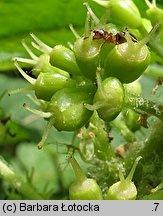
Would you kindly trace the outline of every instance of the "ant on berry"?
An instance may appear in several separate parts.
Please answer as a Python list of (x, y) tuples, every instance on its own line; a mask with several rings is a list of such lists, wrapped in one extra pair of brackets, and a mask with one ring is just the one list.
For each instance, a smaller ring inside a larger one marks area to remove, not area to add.
[[(104, 39), (105, 43), (112, 43), (118, 45), (116, 44), (121, 44), (127, 41), (125, 37), (126, 33), (124, 32), (120, 32), (116, 34), (111, 33), (101, 29), (96, 29), (98, 30), (94, 30), (93, 33), (93, 37), (94, 41), (96, 39)], [(133, 42), (137, 42), (137, 40), (134, 35), (133, 36), (130, 32), (130, 36)]]

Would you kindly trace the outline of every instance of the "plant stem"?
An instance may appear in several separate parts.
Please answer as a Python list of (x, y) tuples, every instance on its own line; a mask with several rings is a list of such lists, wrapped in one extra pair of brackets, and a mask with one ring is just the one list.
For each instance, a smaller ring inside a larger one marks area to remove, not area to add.
[[(151, 47), (157, 54), (162, 60), (163, 58), (163, 52), (162, 45), (160, 44), (160, 40), (159, 38), (161, 33), (162, 35), (162, 31), (160, 31), (153, 37), (155, 38), (151, 38), (149, 42), (150, 49)], [(148, 33), (144, 26), (142, 25), (139, 29), (140, 34), (141, 32), (142, 37), (145, 37), (147, 34)]]
[(121, 133), (126, 140), (127, 141), (131, 143), (134, 141), (136, 141), (135, 135), (134, 134), (128, 127), (125, 123), (123, 119), (119, 116), (117, 118), (112, 121), (112, 123)]
[(7, 164), (5, 160), (4, 162), (4, 159), (0, 158), (0, 177), (1, 175), (3, 179), (8, 182), (11, 187), (19, 191), (25, 198), (25, 199), (34, 200), (42, 200), (44, 199), (35, 189), (31, 184), (23, 182)]
[(98, 116), (97, 112), (94, 112), (94, 115), (92, 116), (91, 123), (95, 126), (96, 130), (96, 137), (94, 141), (95, 149), (95, 153), (97, 157), (101, 160), (107, 161), (105, 160), (111, 160), (111, 158), (115, 157), (115, 153), (114, 153), (112, 148), (109, 142), (108, 135), (105, 129), (104, 130), (105, 126), (104, 123)]
[(163, 122), (158, 119), (158, 120), (155, 121), (149, 130), (148, 137), (142, 142), (135, 143), (135, 144), (132, 149), (131, 148), (127, 155), (127, 156), (125, 159), (126, 168), (128, 169), (130, 167), (132, 162), (136, 157), (141, 155), (143, 159), (143, 161), (147, 164), (151, 164), (151, 159), (153, 156), (153, 154), (155, 158), (160, 158), (160, 161), (162, 161), (163, 151), (163, 134), (162, 136), (163, 128)]
[(125, 106), (134, 110), (141, 113), (141, 112), (144, 113), (144, 112), (149, 115), (153, 115), (157, 117), (161, 120), (163, 121), (163, 105), (154, 103), (154, 102), (147, 99), (141, 98), (143, 97), (130, 96), (126, 96), (125, 99), (124, 106)]
[(144, 146), (142, 150), (141, 149), (141, 154), (143, 157), (144, 158), (148, 158), (150, 159), (151, 154), (155, 153), (161, 157), (162, 157), (163, 151), (163, 134), (162, 136), (163, 128), (163, 122), (159, 120), (157, 120), (153, 125), (151, 129), (150, 130), (149, 136), (147, 138), (144, 142)]

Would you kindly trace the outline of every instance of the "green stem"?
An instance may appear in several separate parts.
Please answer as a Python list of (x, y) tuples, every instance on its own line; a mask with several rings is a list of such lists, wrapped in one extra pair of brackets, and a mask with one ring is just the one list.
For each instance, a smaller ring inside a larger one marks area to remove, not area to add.
[(74, 28), (72, 24), (69, 24), (69, 27), (71, 31), (77, 40), (78, 38), (79, 40), (80, 36)]
[(85, 38), (89, 37), (90, 33), (90, 28), (89, 24), (90, 20), (90, 16), (89, 12), (87, 12), (86, 21), (85, 22), (85, 26), (84, 37), (87, 37)]
[(39, 145), (37, 145), (39, 150), (43, 148), (42, 147), (46, 141), (49, 134), (50, 130), (52, 127), (54, 123), (55, 119), (51, 118), (48, 122), (46, 127), (45, 127), (41, 141), (37, 144)]
[(146, 114), (153, 115), (157, 117), (161, 120), (163, 121), (163, 105), (159, 104), (157, 104), (147, 99), (145, 99), (141, 97), (130, 96), (126, 96), (125, 99), (124, 106), (125, 106), (134, 110), (138, 112), (145, 112)]
[(146, 3), (149, 8), (149, 9), (153, 8), (153, 2), (152, 4), (149, 0), (145, 0)]
[[(159, 57), (163, 59), (163, 50), (158, 38), (160, 33), (158, 32), (156, 36), (154, 38), (150, 39), (149, 44), (150, 48), (154, 50), (157, 54)], [(139, 28), (139, 31), (143, 38), (144, 37), (148, 34), (148, 33), (146, 29), (142, 24)], [(158, 24), (155, 26), (157, 30), (158, 27), (160, 25)]]
[(11, 170), (7, 164), (3, 159), (0, 159), (0, 177), (1, 175), (3, 179), (9, 183), (9, 185), (19, 191), (25, 198), (25, 199), (34, 200), (43, 200), (44, 198), (29, 184), (24, 182), (15, 174), (13, 170)]
[(95, 149), (95, 153), (96, 155), (99, 159), (104, 161), (108, 160), (108, 161), (115, 157), (115, 154), (109, 142), (108, 135), (105, 129), (106, 126), (105, 125), (103, 121), (103, 120), (100, 119), (97, 113), (98, 112), (94, 112), (93, 116), (91, 120), (91, 122), (94, 126), (96, 129), (96, 137), (94, 141)]
[(139, 160), (143, 158), (140, 156), (138, 157), (137, 157), (133, 165), (131, 170), (126, 179), (126, 182), (131, 182), (133, 178), (133, 176), (139, 161), (141, 161)]
[(159, 28), (160, 24), (156, 24), (152, 29), (143, 39), (138, 42), (138, 47), (141, 48), (142, 47), (149, 42), (154, 34), (158, 28)]
[(152, 189), (151, 190), (152, 193), (156, 192), (162, 189), (163, 187), (163, 182), (162, 182), (154, 188)]
[(21, 93), (25, 91), (32, 90), (34, 89), (32, 85), (28, 85), (28, 86), (16, 89), (12, 90), (8, 92), (8, 96), (10, 96), (16, 94)]
[(73, 169), (76, 176), (76, 182), (78, 183), (82, 183), (83, 182), (87, 179), (83, 171), (77, 162), (74, 157), (71, 156), (69, 159), (69, 160), (71, 164)]
[(121, 133), (126, 140), (127, 141), (133, 143), (131, 142), (136, 141), (135, 135), (134, 134), (127, 126), (123, 120), (124, 119), (122, 119), (118, 116), (117, 118), (112, 121), (112, 123)]
[(99, 22), (99, 20), (97, 16), (96, 16), (87, 2), (84, 2), (83, 5), (85, 5), (87, 9), (88, 12), (93, 20), (96, 26)]
[(144, 146), (140, 153), (144, 159), (145, 161), (145, 158), (149, 158), (150, 159), (152, 154), (155, 154), (160, 155), (161, 158), (163, 154), (163, 147), (162, 149), (163, 143), (163, 138), (162, 134), (163, 130), (163, 122), (159, 120), (157, 120), (152, 126), (150, 130), (149, 135), (144, 142)]
[(147, 164), (151, 164), (151, 159), (155, 154), (155, 158), (158, 157), (162, 160), (163, 152), (163, 138), (162, 134), (163, 130), (163, 122), (158, 119), (158, 120), (155, 121), (149, 130), (148, 135), (148, 137), (142, 142), (135, 143), (135, 144), (132, 149), (128, 152), (127, 156), (125, 159), (126, 168), (129, 169), (134, 158), (135, 158), (140, 155), (143, 157), (143, 161)]
[(123, 184), (125, 184), (125, 179), (121, 169), (119, 169), (119, 174), (120, 182)]

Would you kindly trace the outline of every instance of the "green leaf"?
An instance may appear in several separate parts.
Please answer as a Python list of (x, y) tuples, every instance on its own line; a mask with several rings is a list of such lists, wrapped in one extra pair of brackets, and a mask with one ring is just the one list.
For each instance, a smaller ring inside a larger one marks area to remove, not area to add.
[[(68, 28), (68, 23), (75, 21), (74, 25), (81, 26), (83, 23), (85, 18), (84, 14), (85, 12), (82, 7), (78, 7), (78, 5), (82, 5), (80, 1), (76, 2), (75, 0), (68, 1), (66, 0), (62, 1), (58, 0), (55, 1), (51, 0), (42, 1), (38, 0), (29, 0), (25, 1), (17, 0), (11, 1), (1, 1), (0, 4), (1, 11), (0, 16), (0, 71), (4, 71), (8, 70), (13, 69), (13, 65), (11, 61), (12, 57), (19, 56), (25, 56), (26, 53), (21, 44), (21, 40), (27, 37), (30, 32), (34, 32), (39, 37), (42, 35), (46, 36), (46, 42), (54, 42), (49, 45), (53, 46), (57, 43), (62, 41), (64, 43), (69, 40), (73, 40), (73, 36)], [(78, 8), (80, 16), (72, 10), (74, 8)]]
[(147, 195), (143, 197), (143, 200), (163, 200), (163, 190), (159, 190), (161, 191), (158, 191), (154, 193)]

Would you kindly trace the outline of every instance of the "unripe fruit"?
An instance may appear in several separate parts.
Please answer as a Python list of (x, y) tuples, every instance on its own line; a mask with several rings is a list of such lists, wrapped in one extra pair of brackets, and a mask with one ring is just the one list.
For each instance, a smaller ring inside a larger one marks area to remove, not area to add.
[(126, 84), (122, 85), (124, 86), (125, 94), (127, 96), (134, 96), (132, 95), (136, 96), (140, 96), (142, 92), (142, 90), (140, 82), (137, 80), (136, 81)]
[[(38, 148), (41, 149), (47, 138), (50, 130), (53, 125), (57, 130), (62, 131), (74, 131), (79, 129), (86, 124), (87, 124), (93, 112), (87, 109), (83, 104), (88, 103), (92, 104), (93, 100), (93, 98), (96, 88), (92, 85), (90, 86), (66, 88), (59, 90), (53, 95), (50, 101), (46, 102), (46, 104), (43, 104), (44, 110), (44, 111), (37, 110), (30, 107), (26, 104), (23, 105), (26, 109), (35, 114), (48, 120), (48, 122), (41, 140), (38, 145)], [(40, 109), (42, 109), (42, 103), (40, 103)]]
[(88, 38), (78, 38), (74, 44), (74, 48), (73, 48), (77, 62), (81, 71), (84, 76), (94, 81), (95, 79), (96, 73), (96, 69), (99, 64), (99, 60), (100, 46), (97, 42), (93, 40), (91, 36)]
[(92, 103), (93, 99), (94, 92), (94, 88), (78, 87), (76, 88), (64, 88), (56, 92), (51, 99), (49, 106), (47, 111), (52, 113), (52, 117), (50, 118), (54, 118), (54, 127), (55, 127), (59, 130), (71, 131), (76, 130), (80, 128), (87, 123), (89, 119), (93, 113), (92, 111), (88, 110), (84, 107), (84, 103)]
[(60, 69), (68, 71), (70, 74), (74, 76), (81, 75), (81, 73), (76, 61), (75, 56), (73, 51), (66, 47), (62, 45), (56, 45), (49, 54), (50, 56), (50, 63), (54, 66), (60, 68)]
[[(50, 100), (53, 94), (60, 89), (61, 89), (64, 87), (70, 87), (75, 86), (75, 81), (72, 80), (69, 76), (69, 74), (64, 71), (60, 70), (62, 69), (54, 68), (53, 66), (53, 73), (39, 73), (37, 79), (32, 78), (24, 72), (18, 64), (19, 63), (15, 62), (15, 65), (21, 74), (27, 81), (31, 83), (31, 84), (30, 88), (35, 91), (35, 94), (38, 99)], [(68, 76), (63, 76), (62, 74), (66, 74)]]
[(137, 195), (137, 189), (135, 185), (132, 181), (133, 175), (137, 166), (137, 165), (139, 161), (142, 157), (140, 155), (135, 161), (133, 166), (129, 174), (125, 180), (124, 177), (121, 171), (121, 169), (119, 173), (120, 181), (118, 182), (113, 184), (109, 189), (107, 193), (107, 197), (105, 197), (109, 200), (135, 200)]
[(52, 65), (53, 66), (60, 68), (60, 69), (68, 71), (71, 75), (76, 76), (81, 74), (78, 66), (76, 62), (76, 60), (73, 51), (66, 47), (62, 45), (58, 45), (54, 46), (54, 48), (49, 47), (49, 46), (44, 43), (39, 39), (32, 33), (31, 32), (31, 36), (37, 44), (33, 43), (32, 44), (34, 47), (44, 53), (48, 54), (50, 57), (50, 62)]
[(86, 105), (87, 108), (93, 110), (97, 110), (97, 112), (100, 118), (107, 122), (111, 121), (115, 118), (117, 117), (121, 110), (123, 105), (124, 93), (123, 85), (121, 83), (117, 78), (111, 77), (107, 78), (103, 81), (102, 81), (98, 70), (97, 73), (97, 81), (98, 87), (94, 97), (93, 103), (94, 102), (93, 106)]
[(128, 26), (132, 28), (138, 28), (140, 27), (142, 22), (141, 17), (141, 16), (137, 7), (132, 0), (108, 0), (104, 1), (98, 0), (93, 0), (100, 5), (101, 5), (106, 8), (110, 8), (110, 16), (111, 20), (112, 20), (116, 23), (124, 26)]
[(126, 32), (127, 42), (117, 45), (110, 51), (105, 61), (104, 73), (108, 76), (114, 76), (118, 78), (122, 83), (129, 83), (134, 81), (140, 77), (150, 63), (150, 52), (148, 48), (145, 44), (148, 42), (152, 35), (154, 31), (155, 32), (158, 27), (158, 25), (157, 24), (145, 38), (138, 42), (133, 42), (130, 37), (128, 32)]
[[(71, 76), (69, 75), (68, 71), (62, 70), (58, 68), (51, 65), (50, 60), (50, 56), (47, 54), (43, 54), (41, 55), (40, 56), (36, 62), (33, 66), (32, 70), (32, 74), (36, 77), (41, 73), (58, 73), (68, 78)], [(19, 60), (19, 59), (20, 58), (16, 59)]]
[(125, 121), (127, 126), (133, 131), (135, 131), (139, 129), (140, 127), (139, 118), (140, 120), (140, 115), (133, 110), (129, 109), (124, 113), (124, 115)]
[(161, 25), (161, 29), (163, 29), (163, 9), (157, 7), (156, 5), (156, 1), (154, 0), (152, 2), (152, 4), (149, 0), (145, 0), (146, 3), (149, 8), (146, 12), (147, 16), (150, 20), (153, 26), (154, 25), (155, 25), (159, 22)]
[(101, 200), (103, 199), (102, 192), (100, 188), (95, 180), (91, 178), (87, 178), (84, 174), (82, 170), (76, 160), (72, 157), (70, 157), (69, 160), (72, 166), (76, 176), (76, 180), (71, 186), (70, 184), (69, 191), (69, 196), (71, 200)]

